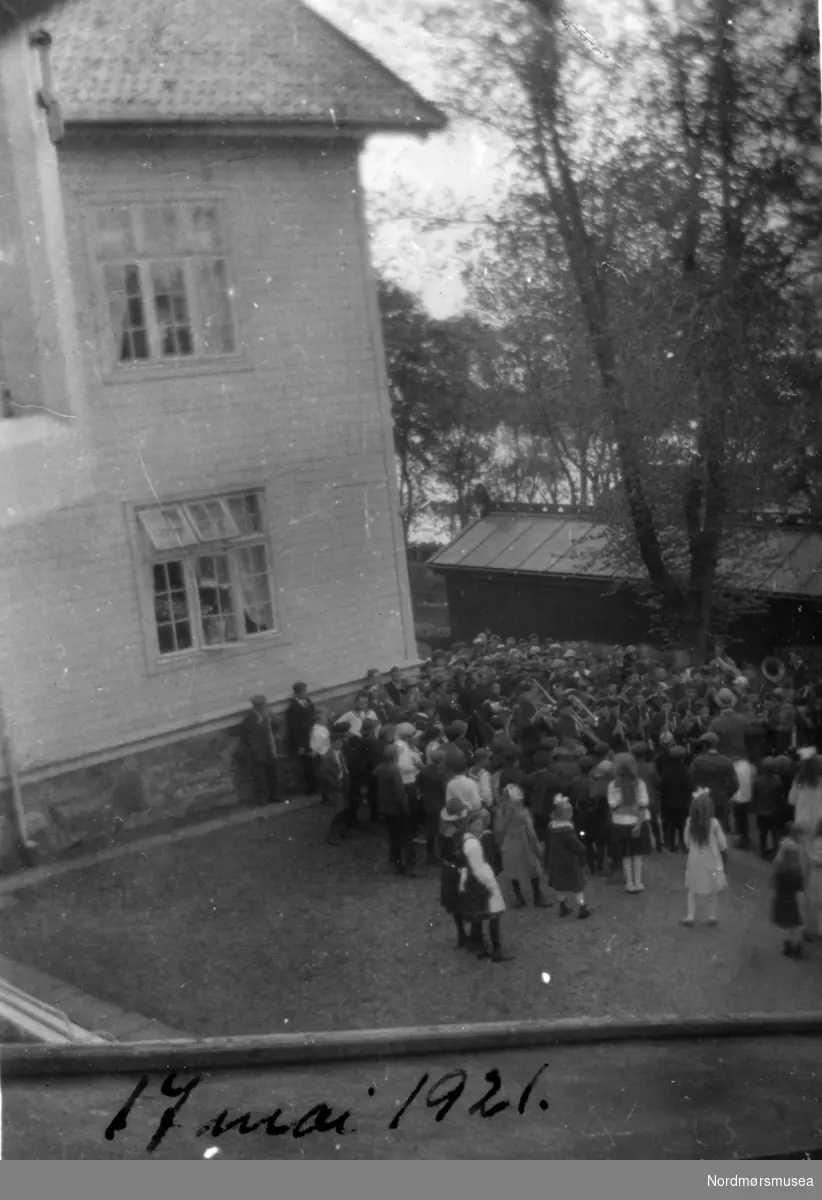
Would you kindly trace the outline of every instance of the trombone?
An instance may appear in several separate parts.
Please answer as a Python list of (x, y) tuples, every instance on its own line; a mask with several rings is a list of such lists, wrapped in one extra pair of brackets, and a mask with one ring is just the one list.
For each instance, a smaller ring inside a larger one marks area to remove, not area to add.
[(596, 725), (597, 721), (597, 717), (587, 706), (576, 692), (570, 691), (569, 697), (572, 704), (577, 710), (578, 714), (586, 719), (591, 725)]

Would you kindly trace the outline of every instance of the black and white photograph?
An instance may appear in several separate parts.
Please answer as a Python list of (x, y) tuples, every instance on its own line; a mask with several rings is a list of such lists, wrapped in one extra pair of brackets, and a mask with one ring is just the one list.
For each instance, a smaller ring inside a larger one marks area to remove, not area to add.
[(582, 1187), (582, 1163), (702, 1163), (682, 1196), (756, 1184), (795, 1196), (822, 1158), (822, 164), (819, 5), (811, 0), (0, 0), (0, 1157), (7, 1162), (565, 1161), (562, 1194), (679, 1195), (619, 1174)]

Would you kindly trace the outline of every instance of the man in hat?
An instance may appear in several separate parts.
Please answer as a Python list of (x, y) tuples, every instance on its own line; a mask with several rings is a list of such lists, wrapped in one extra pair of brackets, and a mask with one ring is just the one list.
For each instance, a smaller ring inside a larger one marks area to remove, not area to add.
[(719, 738), (715, 733), (709, 732), (702, 735), (698, 740), (698, 744), (701, 749), (691, 765), (691, 780), (694, 790), (705, 786), (710, 790), (714, 808), (714, 815), (722, 826), (723, 830), (727, 830), (730, 803), (738, 790), (738, 780), (734, 765), (730, 758), (718, 752)]
[(259, 693), (251, 698), (251, 709), (244, 718), (238, 730), (239, 746), (242, 761), (248, 775), (253, 802), (259, 804), (277, 803), (282, 800), (278, 762), (278, 752), (273, 727), (273, 719), (269, 711), (267, 698)]
[(318, 781), (324, 801), (333, 809), (332, 817), (327, 840), (330, 845), (338, 845), (347, 834), (346, 814), (348, 810), (350, 793), (349, 788), (349, 774), (344, 752), (349, 727), (344, 722), (335, 722), (330, 731), (330, 744), (329, 749), (320, 760), (318, 770)]
[(288, 734), (290, 752), (300, 769), (306, 794), (310, 796), (316, 794), (315, 761), (310, 745), (311, 731), (316, 721), (316, 707), (308, 695), (307, 685), (301, 681), (293, 685), (293, 695), (286, 709), (286, 723)]
[(722, 687), (715, 693), (714, 700), (720, 712), (710, 723), (709, 730), (719, 735), (718, 751), (733, 760), (745, 758), (747, 754), (746, 735), (750, 719), (738, 707), (739, 698), (729, 687)]
[(384, 686), (384, 690), (391, 705), (397, 708), (401, 708), (402, 704), (402, 675), (399, 667), (394, 666), (390, 670), (388, 679)]

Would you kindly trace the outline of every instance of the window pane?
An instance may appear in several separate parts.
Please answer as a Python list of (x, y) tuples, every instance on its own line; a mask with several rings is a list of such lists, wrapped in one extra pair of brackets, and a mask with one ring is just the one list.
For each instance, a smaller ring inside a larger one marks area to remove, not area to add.
[(209, 354), (234, 353), (236, 348), (231, 301), (231, 292), (228, 285), (224, 259), (205, 259), (196, 263), (197, 292), (201, 319), (204, 353)]
[(104, 276), (117, 361), (128, 362), (149, 357), (144, 307), (138, 267), (135, 263), (121, 266), (107, 265), (104, 270)]
[(190, 209), (192, 246), (193, 250), (200, 252), (214, 251), (220, 248), (220, 241), (216, 210), (214, 206), (202, 205), (193, 205)]
[[(141, 510), (138, 515), (143, 526), (155, 550), (161, 551), (198, 544), (198, 538), (180, 507), (175, 505)], [(174, 586), (182, 586), (182, 582)]]
[(110, 206), (96, 210), (95, 248), (100, 258), (122, 257), (134, 255), (131, 212), (127, 206)]
[(148, 254), (170, 254), (179, 253), (182, 248), (180, 225), (177, 208), (172, 203), (153, 206), (146, 206), (142, 208), (143, 226), (143, 243), (141, 250)]
[(185, 507), (202, 541), (213, 541), (238, 536), (239, 530), (230, 513), (220, 500), (191, 503)]
[(190, 649), (192, 644), (187, 595), (185, 589), (182, 562), (154, 564), (153, 572), (155, 621), (160, 654), (168, 654)]
[(183, 268), (179, 263), (151, 263), (151, 276), (154, 295), (155, 313), (160, 332), (161, 352), (164, 357), (179, 357), (193, 354), (193, 346), (188, 303)]
[(183, 566), (182, 562), (171, 562), (166, 565), (169, 581), (171, 588), (177, 590), (184, 589), (184, 583)]
[(250, 636), (273, 630), (274, 621), (265, 547), (260, 544), (254, 546), (238, 548), (235, 552), (238, 569), (246, 633)]
[(260, 509), (259, 497), (257, 493), (248, 493), (242, 496), (230, 497), (227, 502), (231, 513), (240, 533), (246, 535), (262, 532), (262, 515)]
[(218, 645), (237, 641), (237, 628), (231, 589), (227, 582), (230, 578), (227, 558), (223, 556), (208, 556), (196, 560), (196, 573), (202, 624), (203, 638), (206, 645)]

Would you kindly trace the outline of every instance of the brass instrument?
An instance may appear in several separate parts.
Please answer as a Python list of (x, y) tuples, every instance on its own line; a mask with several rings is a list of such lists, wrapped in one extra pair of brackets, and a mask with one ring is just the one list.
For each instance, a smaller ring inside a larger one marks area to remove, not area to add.
[(777, 685), (783, 681), (786, 671), (785, 665), (780, 659), (775, 656), (766, 656), (761, 663), (760, 670), (765, 679), (773, 685)]
[(543, 707), (549, 709), (552, 714), (555, 713), (558, 706), (556, 701), (542, 684), (537, 680), (532, 681), (545, 698), (546, 703)]
[(596, 725), (597, 721), (596, 717), (582, 700), (576, 692), (572, 691), (568, 693), (570, 701), (580, 714), (586, 718), (591, 724)]

